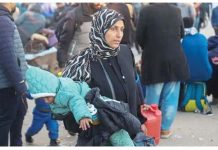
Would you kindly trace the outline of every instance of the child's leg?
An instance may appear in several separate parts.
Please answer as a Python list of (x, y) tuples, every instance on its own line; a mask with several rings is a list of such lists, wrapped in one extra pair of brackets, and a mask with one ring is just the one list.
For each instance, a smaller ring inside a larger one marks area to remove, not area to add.
[(126, 131), (122, 129), (114, 133), (110, 136), (110, 141), (113, 146), (134, 146), (134, 144), (132, 140), (127, 131)]
[(48, 131), (49, 131), (49, 138), (53, 140), (57, 140), (58, 138), (58, 130), (59, 126), (57, 121), (50, 118), (48, 118), (46, 122), (46, 126)]
[(31, 136), (32, 136), (38, 133), (42, 128), (44, 124), (44, 118), (42, 118), (38, 115), (35, 113), (33, 113), (33, 120), (31, 125), (28, 129), (26, 133), (26, 135)]

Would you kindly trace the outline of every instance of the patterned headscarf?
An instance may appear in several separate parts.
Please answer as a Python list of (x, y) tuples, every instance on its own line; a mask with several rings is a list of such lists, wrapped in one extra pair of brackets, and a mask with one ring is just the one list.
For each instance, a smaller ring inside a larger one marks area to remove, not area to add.
[(67, 77), (71, 78), (76, 81), (84, 81), (89, 82), (91, 78), (90, 76), (91, 72), (90, 64), (90, 60), (102, 59), (106, 59), (113, 56), (117, 56), (118, 53), (120, 49), (120, 47), (114, 49), (114, 48), (109, 47), (105, 39), (105, 35), (108, 30), (118, 21), (120, 20), (124, 20), (123, 16), (114, 10), (108, 9), (103, 9), (95, 14), (92, 21), (91, 32), (89, 33), (89, 37), (91, 42), (91, 46), (85, 49), (78, 55), (73, 56), (68, 62), (63, 73), (63, 77)]

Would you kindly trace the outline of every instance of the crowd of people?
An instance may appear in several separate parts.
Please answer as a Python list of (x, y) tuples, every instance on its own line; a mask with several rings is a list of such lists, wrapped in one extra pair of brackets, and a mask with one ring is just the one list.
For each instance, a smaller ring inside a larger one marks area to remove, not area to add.
[[(217, 77), (218, 19), (218, 6), (214, 7), (208, 3), (152, 3), (148, 4), (138, 3), (58, 3), (54, 4), (44, 3), (0, 3), (0, 136), (0, 146), (22, 146), (22, 131), (23, 121), (28, 107), (27, 100), (35, 100), (32, 123), (25, 133), (25, 142), (34, 143), (33, 136), (39, 132), (45, 124), (49, 132), (50, 146), (58, 146), (59, 126), (57, 120), (63, 120), (65, 128), (73, 137), (78, 132), (77, 146), (147, 146), (145, 141), (147, 129), (144, 123), (146, 119), (141, 115), (141, 109), (148, 110), (151, 104), (157, 104), (162, 112), (162, 120), (160, 128), (160, 137), (167, 139), (174, 133), (172, 127), (178, 108), (181, 86), (183, 82), (205, 82), (207, 86), (207, 94), (213, 96), (213, 104), (218, 104)], [(40, 69), (40, 66), (30, 66), (25, 59), (25, 53), (33, 53), (32, 44), (41, 44), (44, 50), (51, 47), (56, 47), (58, 68), (61, 73), (61, 78), (46, 70)], [(208, 39), (203, 35), (199, 33), (202, 27), (206, 26), (209, 17), (216, 34)], [(134, 47), (141, 56), (140, 66), (138, 69), (131, 49)]]

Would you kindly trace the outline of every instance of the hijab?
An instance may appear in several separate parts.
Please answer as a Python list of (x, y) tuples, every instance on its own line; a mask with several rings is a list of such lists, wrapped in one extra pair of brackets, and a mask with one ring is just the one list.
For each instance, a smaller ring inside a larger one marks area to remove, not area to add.
[(116, 48), (111, 48), (107, 43), (105, 39), (105, 35), (108, 30), (118, 21), (120, 20), (124, 20), (123, 16), (114, 10), (108, 9), (103, 9), (94, 14), (91, 27), (91, 30), (89, 34), (89, 38), (91, 42), (90, 47), (87, 48), (80, 52), (80, 54), (78, 55), (73, 56), (68, 62), (63, 73), (63, 77), (67, 77), (71, 78), (76, 81), (84, 81), (89, 82), (91, 78), (91, 74), (90, 61), (95, 61), (98, 59), (106, 59), (115, 56), (117, 56), (119, 51), (120, 51), (120, 46)]

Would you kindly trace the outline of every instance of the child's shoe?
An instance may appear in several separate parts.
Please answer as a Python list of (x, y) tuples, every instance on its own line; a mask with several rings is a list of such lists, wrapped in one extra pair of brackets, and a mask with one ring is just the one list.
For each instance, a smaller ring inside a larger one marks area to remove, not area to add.
[(77, 134), (73, 132), (68, 130), (68, 132), (71, 136), (75, 136)]
[(33, 138), (30, 136), (26, 134), (25, 135), (25, 139), (27, 143), (33, 143)]
[(59, 146), (57, 140), (55, 139), (51, 139), (50, 142), (50, 146)]
[(171, 134), (172, 136), (172, 131), (168, 130), (162, 130), (161, 133), (161, 137), (162, 139), (166, 139), (170, 138)]

